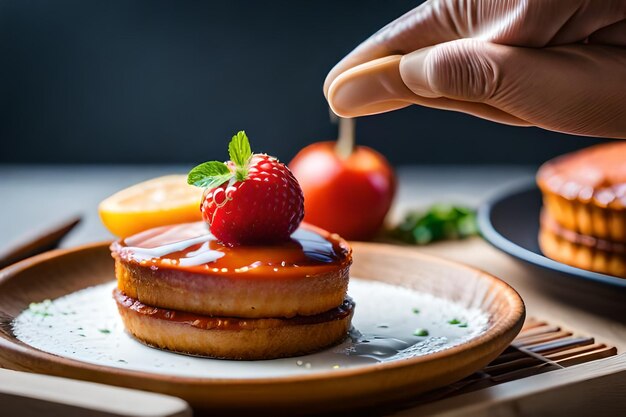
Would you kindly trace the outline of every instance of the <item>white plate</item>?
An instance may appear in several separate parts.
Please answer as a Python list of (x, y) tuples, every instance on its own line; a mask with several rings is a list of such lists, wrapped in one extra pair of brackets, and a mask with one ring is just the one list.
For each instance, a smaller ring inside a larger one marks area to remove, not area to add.
[(187, 356), (145, 346), (130, 336), (124, 329), (111, 294), (116, 282), (111, 282), (77, 291), (55, 300), (33, 304), (13, 321), (13, 332), (19, 340), (37, 349), (57, 355), (89, 363), (131, 370), (184, 377), (232, 379), (243, 378), (265, 378), (317, 373), (335, 369), (371, 366), (381, 362), (396, 361), (440, 351), (462, 343), (481, 334), (486, 328), (488, 316), (478, 308), (468, 309), (456, 303), (412, 290), (379, 282), (351, 278), (349, 293), (356, 303), (352, 334), (340, 345), (302, 357), (259, 361), (235, 361)]

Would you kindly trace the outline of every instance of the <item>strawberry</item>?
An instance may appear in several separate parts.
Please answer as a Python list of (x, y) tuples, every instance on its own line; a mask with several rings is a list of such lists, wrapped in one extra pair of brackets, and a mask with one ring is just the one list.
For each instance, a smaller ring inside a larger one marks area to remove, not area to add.
[(192, 169), (188, 176), (188, 183), (205, 189), (200, 209), (204, 220), (208, 223), (212, 234), (222, 243), (229, 246), (275, 243), (289, 240), (291, 235), (297, 228), (304, 216), (304, 197), (299, 184), (287, 166), (274, 157), (264, 154), (253, 154), (246, 133), (240, 130), (232, 139), (229, 145), (229, 153), (231, 160), (226, 162), (212, 161), (201, 164)]

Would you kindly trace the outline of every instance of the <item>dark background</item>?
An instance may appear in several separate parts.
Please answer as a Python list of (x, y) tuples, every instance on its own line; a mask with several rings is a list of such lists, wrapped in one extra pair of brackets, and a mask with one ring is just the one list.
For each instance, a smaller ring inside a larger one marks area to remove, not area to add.
[[(19, 163), (185, 163), (226, 158), (226, 143), (234, 132), (244, 128), (251, 138), (254, 150), (267, 152), (287, 160), (309, 142), (335, 138), (337, 128), (331, 124), (321, 88), (326, 73), (348, 51), (385, 24), (420, 2), (401, 0), (341, 0), (248, 2), (232, 1), (58, 1), (0, 0), (0, 162)], [(502, 126), (462, 114), (415, 107), (392, 113), (364, 118), (357, 122), (358, 141), (381, 150), (394, 163), (538, 163), (560, 153), (596, 143), (597, 139), (574, 137), (537, 129)]]

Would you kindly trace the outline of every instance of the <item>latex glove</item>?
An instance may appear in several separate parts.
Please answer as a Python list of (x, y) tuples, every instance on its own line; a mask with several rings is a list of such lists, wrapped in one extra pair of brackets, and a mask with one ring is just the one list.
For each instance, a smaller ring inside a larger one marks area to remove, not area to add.
[(339, 116), (350, 117), (380, 113), (416, 104), (432, 107), (460, 111), (498, 122), (524, 126), (538, 126), (550, 130), (583, 135), (626, 138), (626, 0), (432, 0), (424, 3), (388, 25), (359, 46), (332, 69), (326, 79), (324, 90), (331, 107)]

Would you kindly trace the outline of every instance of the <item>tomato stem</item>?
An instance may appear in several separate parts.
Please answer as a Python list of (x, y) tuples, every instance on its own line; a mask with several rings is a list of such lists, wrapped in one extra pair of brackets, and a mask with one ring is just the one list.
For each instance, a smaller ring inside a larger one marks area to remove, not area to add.
[(341, 118), (340, 116), (339, 120), (338, 139), (335, 147), (335, 151), (341, 159), (346, 159), (353, 153), (355, 146), (355, 119), (351, 118)]

